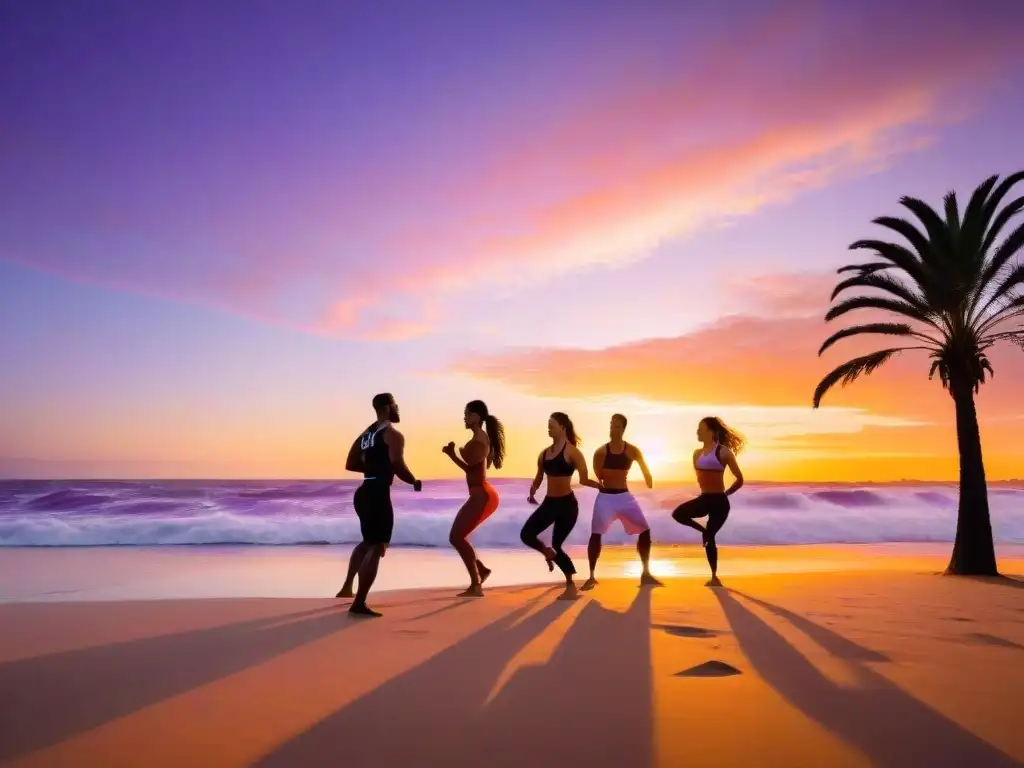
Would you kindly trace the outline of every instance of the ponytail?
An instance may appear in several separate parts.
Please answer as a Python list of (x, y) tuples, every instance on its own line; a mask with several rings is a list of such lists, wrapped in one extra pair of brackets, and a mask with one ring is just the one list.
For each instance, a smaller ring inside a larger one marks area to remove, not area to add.
[(488, 414), (484, 420), (486, 433), (488, 437), (490, 448), (489, 462), (497, 469), (501, 469), (505, 458), (505, 433), (503, 425), (499, 419), (492, 415)]
[(487, 405), (481, 400), (473, 400), (466, 405), (466, 410), (477, 415), (484, 427), (490, 446), (489, 450), (488, 463), (498, 469), (502, 467), (505, 456), (505, 435), (504, 428), (499, 419), (489, 413)]

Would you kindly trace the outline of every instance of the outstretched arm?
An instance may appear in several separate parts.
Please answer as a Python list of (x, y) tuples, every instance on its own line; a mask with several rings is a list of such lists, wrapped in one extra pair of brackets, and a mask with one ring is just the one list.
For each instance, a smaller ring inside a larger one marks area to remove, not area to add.
[(544, 471), (543, 466), (544, 450), (538, 455), (537, 466), (537, 471), (530, 489), (528, 500), (535, 502), (535, 495), (539, 489), (544, 479)]
[(645, 461), (641, 451), (637, 448), (634, 448), (635, 454), (635, 458), (643, 474), (646, 484), (648, 488), (653, 488), (653, 479), (650, 471)]
[(726, 465), (734, 475), (735, 479), (731, 486), (725, 492), (727, 496), (731, 495), (740, 489), (744, 483), (744, 478), (741, 470), (738, 464), (735, 454), (729, 449), (723, 447), (722, 452)]
[(415, 486), (418, 482), (406, 465), (404, 459), (404, 448), (405, 440), (403, 435), (392, 427), (385, 434), (385, 440), (387, 441), (389, 452), (389, 457), (396, 476), (408, 484)]
[(600, 490), (603, 487), (599, 481), (589, 479), (586, 461), (581, 451), (574, 447), (571, 455), (573, 464), (579, 474), (579, 484)]
[(357, 438), (350, 448), (346, 461), (345, 470), (351, 472), (362, 472), (364, 468), (362, 456), (362, 452), (360, 446), (360, 438)]

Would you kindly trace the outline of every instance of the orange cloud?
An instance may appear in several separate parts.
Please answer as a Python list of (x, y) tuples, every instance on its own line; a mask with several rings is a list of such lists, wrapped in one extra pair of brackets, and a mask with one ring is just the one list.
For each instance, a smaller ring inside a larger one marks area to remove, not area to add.
[[(603, 349), (528, 349), (473, 359), (473, 369), (464, 373), (495, 380), (535, 395), (572, 398), (616, 396), (632, 396), (672, 403), (773, 407), (811, 407), (811, 395), (822, 376), (844, 360), (886, 343), (885, 338), (843, 341), (819, 359), (816, 351), (827, 336), (842, 327), (840, 320), (827, 325), (822, 318), (829, 296), (816, 290), (836, 282), (817, 275), (769, 275), (757, 289), (744, 287), (749, 301), (763, 313), (731, 315), (679, 337), (641, 340)], [(826, 395), (823, 406), (853, 408), (880, 415), (946, 422), (951, 419), (952, 403), (937, 381), (928, 381), (929, 359), (922, 353), (906, 352), (872, 375)], [(977, 397), (982, 418), (991, 421), (1022, 415), (1018, 382), (1024, 378), (1024, 354), (1010, 344), (996, 349), (991, 356), (996, 375)], [(811, 301), (791, 289), (813, 287), (820, 301)], [(817, 302), (821, 309), (813, 314), (805, 311)], [(776, 313), (763, 312), (764, 307), (774, 308)]]

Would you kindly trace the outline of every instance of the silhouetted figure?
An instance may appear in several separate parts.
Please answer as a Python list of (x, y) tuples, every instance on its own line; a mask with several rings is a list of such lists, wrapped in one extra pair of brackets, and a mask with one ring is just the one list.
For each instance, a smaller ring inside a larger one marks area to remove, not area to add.
[(595, 477), (600, 481), (601, 487), (594, 504), (590, 539), (588, 543), (589, 577), (580, 589), (589, 590), (598, 584), (595, 575), (596, 566), (602, 549), (602, 538), (609, 530), (613, 522), (619, 520), (628, 535), (638, 535), (637, 548), (642, 564), (641, 585), (662, 586), (660, 582), (651, 575), (649, 568), (651, 545), (650, 527), (638, 502), (628, 488), (627, 481), (628, 474), (634, 461), (641, 467), (648, 488), (653, 488), (653, 479), (641, 452), (637, 447), (625, 442), (623, 437), (628, 421), (623, 414), (614, 414), (611, 418), (610, 429), (610, 442), (598, 448), (594, 455), (593, 465)]
[[(717, 576), (718, 552), (715, 537), (727, 520), (730, 509), (729, 496), (736, 492), (745, 483), (735, 455), (743, 449), (744, 441), (740, 435), (729, 428), (718, 417), (706, 417), (699, 422), (697, 436), (703, 446), (693, 452), (693, 463), (701, 492), (700, 496), (680, 504), (671, 515), (677, 522), (700, 531), (711, 571), (712, 577), (706, 586), (722, 586)], [(727, 467), (736, 478), (727, 491), (724, 485), (724, 472)], [(708, 520), (704, 527), (695, 519), (707, 516)]]
[(372, 403), (377, 419), (351, 446), (346, 463), (346, 471), (364, 473), (363, 481), (353, 495), (353, 505), (360, 522), (362, 541), (353, 549), (346, 578), (337, 598), (353, 597), (352, 585), (358, 573), (358, 588), (348, 612), (358, 616), (376, 617), (382, 615), (366, 606), (366, 598), (377, 574), (380, 560), (384, 555), (393, 533), (394, 515), (390, 493), (391, 485), (395, 476), (410, 484), (418, 492), (422, 487), (421, 482), (414, 477), (404, 462), (404, 437), (393, 425), (400, 422), (399, 408), (390, 392), (374, 396)]
[(503, 426), (497, 418), (490, 414), (485, 403), (479, 399), (467, 404), (464, 411), (464, 425), (473, 432), (470, 441), (456, 453), (455, 443), (451, 442), (441, 450), (465, 472), (470, 496), (457, 513), (451, 529), (449, 541), (462, 558), (470, 577), (470, 587), (458, 596), (465, 597), (483, 597), (482, 585), (491, 572), (476, 556), (474, 549), (468, 540), (469, 535), (496, 510), (499, 504), (499, 497), (496, 491), (486, 480), (486, 470), (490, 467), (501, 468), (505, 453), (505, 439)]
[[(520, 537), (523, 543), (543, 554), (551, 571), (556, 564), (565, 576), (566, 589), (559, 599), (575, 599), (578, 595), (573, 579), (576, 569), (562, 546), (577, 522), (579, 510), (578, 503), (571, 486), (572, 475), (578, 471), (581, 484), (600, 489), (600, 483), (588, 479), (586, 461), (577, 447), (580, 441), (568, 416), (557, 411), (549, 417), (548, 432), (553, 444), (539, 454), (537, 473), (530, 490), (528, 503), (537, 504), (535, 495), (546, 475), (547, 490), (544, 500), (523, 526)], [(537, 536), (553, 525), (552, 547), (545, 546)]]

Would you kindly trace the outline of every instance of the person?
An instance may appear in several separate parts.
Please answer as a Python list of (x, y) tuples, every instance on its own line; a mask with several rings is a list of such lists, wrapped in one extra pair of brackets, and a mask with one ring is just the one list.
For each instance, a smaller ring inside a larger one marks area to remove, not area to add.
[[(744, 479), (736, 457), (744, 446), (744, 439), (717, 417), (707, 417), (698, 422), (697, 437), (703, 446), (694, 451), (693, 463), (701, 493), (695, 498), (681, 504), (672, 512), (672, 518), (677, 522), (700, 531), (712, 576), (705, 586), (715, 587), (723, 585), (717, 576), (718, 552), (715, 537), (727, 520), (730, 509), (729, 497), (742, 487)], [(727, 467), (735, 478), (729, 489), (725, 489), (724, 473)], [(707, 516), (707, 524), (702, 526), (696, 519)]]
[[(364, 473), (363, 481), (354, 493), (353, 506), (359, 520), (362, 540), (353, 550), (344, 584), (337, 594), (338, 598), (355, 597), (348, 611), (357, 616), (378, 617), (383, 614), (368, 608), (366, 600), (377, 574), (380, 560), (384, 555), (392, 537), (394, 518), (390, 489), (395, 476), (413, 486), (414, 491), (420, 492), (423, 484), (413, 476), (404, 461), (404, 436), (393, 426), (400, 422), (399, 407), (390, 393), (380, 393), (373, 398), (372, 405), (376, 413), (376, 420), (352, 444), (346, 462), (346, 471)], [(353, 582), (358, 574), (358, 590), (353, 594)]]
[[(600, 489), (600, 484), (588, 478), (586, 461), (578, 447), (580, 440), (569, 417), (564, 412), (551, 413), (548, 424), (548, 433), (553, 443), (539, 454), (536, 473), (527, 502), (537, 505), (535, 495), (546, 475), (547, 488), (544, 500), (526, 521), (521, 530), (521, 539), (524, 544), (542, 553), (551, 572), (556, 564), (565, 576), (565, 590), (559, 599), (574, 599), (579, 596), (573, 579), (576, 569), (562, 546), (577, 522), (579, 507), (571, 486), (572, 475), (578, 471), (581, 485)], [(543, 545), (537, 535), (553, 525), (552, 546)]]
[(633, 463), (638, 463), (648, 488), (653, 488), (653, 478), (640, 450), (636, 447), (624, 441), (623, 437), (628, 421), (623, 414), (613, 414), (610, 424), (610, 441), (596, 450), (593, 460), (594, 476), (602, 483), (594, 504), (590, 538), (588, 543), (589, 577), (580, 589), (585, 590), (593, 589), (598, 583), (595, 576), (595, 571), (602, 547), (602, 538), (608, 531), (615, 520), (619, 520), (628, 535), (638, 535), (637, 548), (642, 564), (641, 585), (662, 586), (660, 582), (651, 575), (649, 568), (651, 545), (650, 527), (638, 502), (628, 488), (627, 477)]
[(469, 442), (456, 453), (455, 442), (450, 442), (441, 450), (458, 466), (465, 472), (470, 496), (457, 513), (450, 532), (449, 541), (462, 558), (470, 577), (470, 586), (459, 597), (483, 597), (482, 585), (491, 573), (477, 557), (468, 537), (480, 524), (493, 514), (499, 504), (499, 495), (486, 479), (486, 469), (492, 466), (499, 470), (502, 466), (505, 454), (505, 438), (503, 425), (496, 417), (490, 414), (487, 405), (481, 400), (474, 400), (467, 404), (464, 411), (464, 426), (473, 433)]

